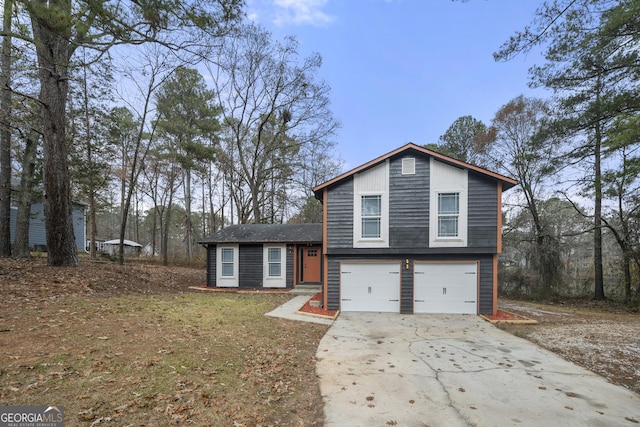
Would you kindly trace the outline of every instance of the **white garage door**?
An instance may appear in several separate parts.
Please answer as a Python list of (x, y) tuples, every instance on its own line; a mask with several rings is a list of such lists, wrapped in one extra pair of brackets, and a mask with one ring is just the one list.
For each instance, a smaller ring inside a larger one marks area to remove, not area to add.
[(477, 262), (453, 263), (416, 263), (414, 265), (414, 313), (454, 313), (477, 314), (478, 276), (478, 266)]
[(400, 263), (341, 263), (341, 311), (393, 312), (400, 313)]

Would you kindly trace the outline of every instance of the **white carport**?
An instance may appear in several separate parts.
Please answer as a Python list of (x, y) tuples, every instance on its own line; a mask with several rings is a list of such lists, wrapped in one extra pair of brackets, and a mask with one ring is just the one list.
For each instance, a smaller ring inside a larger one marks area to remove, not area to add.
[[(124, 251), (126, 255), (135, 254), (139, 254), (142, 247), (142, 245), (136, 242), (130, 240), (124, 239), (123, 241)], [(114, 256), (118, 254), (118, 248), (120, 244), (120, 239), (114, 239), (112, 240), (106, 241), (103, 243), (108, 254)]]

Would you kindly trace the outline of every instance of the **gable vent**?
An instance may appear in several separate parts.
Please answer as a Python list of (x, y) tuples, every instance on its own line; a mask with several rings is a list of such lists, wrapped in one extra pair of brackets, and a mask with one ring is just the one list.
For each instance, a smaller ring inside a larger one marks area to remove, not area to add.
[(415, 158), (403, 158), (402, 161), (402, 175), (411, 175), (415, 174)]

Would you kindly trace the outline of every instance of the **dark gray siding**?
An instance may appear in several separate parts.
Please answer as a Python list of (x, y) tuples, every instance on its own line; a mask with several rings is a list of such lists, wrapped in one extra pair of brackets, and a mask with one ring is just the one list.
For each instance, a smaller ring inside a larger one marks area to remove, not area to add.
[(353, 178), (349, 178), (342, 183), (329, 189), (326, 204), (327, 202), (327, 248), (353, 248)]
[[(396, 249), (405, 249), (428, 248), (429, 208), (429, 158), (422, 156), (412, 156), (408, 155), (391, 159), (389, 170), (389, 227), (390, 247)], [(415, 175), (402, 175), (402, 161), (404, 157), (415, 157)]]
[(474, 248), (485, 248), (490, 252), (495, 252), (497, 248), (497, 243), (498, 203), (497, 184), (491, 180), (484, 179), (477, 175), (469, 173), (468, 188), (468, 246)]
[(408, 269), (406, 268), (407, 264), (403, 261), (402, 263), (401, 278), (401, 305), (400, 309), (403, 314), (413, 314), (413, 262), (414, 261), (410, 260)]
[[(498, 196), (496, 182), (470, 171), (468, 181), (468, 243), (466, 248), (429, 248), (429, 173), (429, 156), (408, 154), (389, 159), (389, 230), (390, 246), (384, 249), (371, 248), (353, 249), (353, 178), (348, 178), (343, 182), (329, 188), (327, 200), (327, 223), (328, 235), (327, 250), (329, 254), (354, 255), (380, 255), (384, 253), (399, 255), (404, 253), (421, 254), (437, 254), (494, 253), (497, 248)], [(402, 175), (402, 161), (403, 157), (414, 157), (416, 170), (415, 175)]]
[[(263, 287), (263, 260), (263, 244), (255, 244), (247, 245), (239, 245), (239, 288), (259, 288)], [(217, 282), (217, 252), (216, 245), (208, 245), (207, 250), (206, 268), (207, 270), (207, 286), (215, 287)], [(286, 288), (292, 288), (294, 280), (293, 273), (294, 268), (293, 259), (293, 245), (288, 245), (285, 254), (286, 260), (285, 264), (286, 274)]]
[(340, 267), (338, 259), (328, 259), (328, 285), (327, 289), (328, 309), (331, 310), (338, 310), (340, 307)]
[[(350, 256), (330, 257), (328, 268), (328, 309), (335, 310), (340, 309), (340, 277), (339, 270), (341, 261), (364, 260), (374, 261), (389, 260), (395, 261), (402, 260), (401, 299), (401, 313), (409, 314), (413, 312), (413, 267), (414, 261), (480, 261), (479, 314), (491, 314), (493, 307), (493, 257), (489, 254), (468, 255), (463, 254), (420, 256), (416, 257), (412, 254), (406, 254), (401, 257), (370, 256), (365, 258), (361, 256)], [(405, 259), (409, 259), (409, 269), (406, 269)]]
[(296, 248), (292, 245), (287, 245), (286, 248), (285, 253), (282, 255), (286, 257), (286, 288), (293, 288), (294, 278), (294, 264), (293, 255)]
[(493, 255), (486, 255), (478, 258), (480, 259), (480, 281), (479, 304), (479, 314), (493, 314)]
[(217, 245), (208, 245), (207, 248), (207, 286), (212, 287), (216, 287), (217, 268), (216, 270)]
[(262, 287), (263, 283), (263, 244), (245, 244), (239, 246), (239, 288), (251, 288)]

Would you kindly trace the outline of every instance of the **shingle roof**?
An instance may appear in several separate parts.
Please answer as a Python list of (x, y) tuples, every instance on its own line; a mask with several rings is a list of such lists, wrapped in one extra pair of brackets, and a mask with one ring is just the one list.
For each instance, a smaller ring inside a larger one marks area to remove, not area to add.
[(241, 225), (231, 225), (214, 233), (208, 237), (198, 242), (203, 245), (225, 243), (316, 243), (320, 244), (322, 241), (322, 224), (243, 224)]

